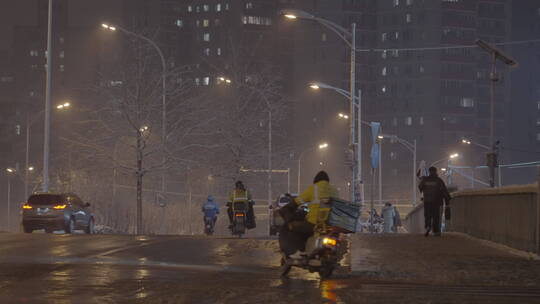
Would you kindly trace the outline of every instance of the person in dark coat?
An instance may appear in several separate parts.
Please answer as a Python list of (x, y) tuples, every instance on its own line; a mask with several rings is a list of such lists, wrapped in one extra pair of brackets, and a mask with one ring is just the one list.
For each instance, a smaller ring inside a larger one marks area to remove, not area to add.
[(424, 177), (423, 176), (419, 185), (419, 190), (423, 193), (425, 225), (426, 231), (425, 236), (427, 237), (432, 230), (435, 236), (441, 236), (441, 217), (443, 202), (444, 200), (448, 206), (451, 198), (449, 193), (443, 180), (437, 176), (437, 168), (433, 167), (429, 167), (429, 176)]

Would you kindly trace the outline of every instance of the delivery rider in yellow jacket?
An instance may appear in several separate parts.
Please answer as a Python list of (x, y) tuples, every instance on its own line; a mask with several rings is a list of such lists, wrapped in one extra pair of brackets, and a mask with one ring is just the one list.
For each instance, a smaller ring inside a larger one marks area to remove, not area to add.
[(230, 222), (230, 226), (231, 228), (233, 215), (232, 212), (232, 203), (240, 202), (244, 202), (248, 204), (249, 209), (248, 213), (253, 213), (253, 202), (251, 194), (245, 187), (242, 181), (237, 181), (235, 184), (235, 188), (229, 194), (229, 199), (227, 204), (228, 210), (227, 210)]
[[(330, 208), (321, 207), (319, 202), (327, 200), (331, 197), (337, 197), (338, 194), (336, 189), (330, 183), (329, 175), (324, 171), (320, 171), (315, 177), (312, 185), (311, 185), (295, 199), (296, 204), (300, 205), (308, 202), (308, 211), (305, 221), (294, 221), (288, 224), (288, 231), (284, 231), (285, 240), (288, 244), (282, 247), (287, 247), (287, 251), (286, 254), (294, 258), (299, 257), (305, 249), (305, 245), (308, 238), (313, 235), (316, 225), (325, 222), (329, 214)], [(295, 248), (296, 254), (290, 255), (294, 249)], [(296, 243), (294, 247), (291, 243)]]

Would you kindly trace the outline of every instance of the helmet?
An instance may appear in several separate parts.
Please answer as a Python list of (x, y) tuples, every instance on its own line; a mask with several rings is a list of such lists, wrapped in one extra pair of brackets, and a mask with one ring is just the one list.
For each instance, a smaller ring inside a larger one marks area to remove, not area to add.
[(235, 186), (235, 188), (242, 189), (244, 190), (245, 188), (244, 183), (243, 185), (242, 181), (236, 181)]

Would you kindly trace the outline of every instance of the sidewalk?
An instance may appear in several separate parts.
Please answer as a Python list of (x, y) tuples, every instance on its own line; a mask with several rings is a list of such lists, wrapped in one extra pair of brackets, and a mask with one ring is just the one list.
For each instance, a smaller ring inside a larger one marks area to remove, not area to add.
[(462, 234), (454, 233), (447, 233), (440, 237), (425, 237), (419, 234), (357, 234), (352, 237), (351, 269), (354, 276), (371, 281), (436, 285), (462, 285), (519, 287), (540, 288), (540, 260), (535, 256), (513, 250), (506, 247), (472, 238)]

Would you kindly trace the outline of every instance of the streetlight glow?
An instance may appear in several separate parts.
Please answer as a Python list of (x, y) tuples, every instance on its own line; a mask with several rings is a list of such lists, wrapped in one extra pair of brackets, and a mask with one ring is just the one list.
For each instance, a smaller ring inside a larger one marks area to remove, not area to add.
[(324, 143), (319, 145), (319, 149), (324, 149), (328, 148), (329, 144), (328, 146), (328, 143)]
[(14, 173), (15, 171), (16, 170), (12, 168), (8, 168), (5, 170), (9, 173)]
[(350, 117), (347, 115), (342, 113), (338, 113), (339, 118), (343, 119), (347, 119)]
[(140, 132), (143, 132), (148, 131), (149, 127), (146, 125), (145, 125), (140, 128)]
[(28, 166), (28, 171), (33, 171), (34, 169), (33, 165), (32, 167), (31, 165), (29, 168)]
[(317, 84), (312, 84), (311, 83), (310, 88), (316, 90), (320, 89), (320, 86)]
[(109, 25), (108, 25), (104, 23), (101, 25), (101, 26), (106, 29), (109, 29)]
[(297, 19), (297, 16), (293, 14), (285, 14), (284, 17), (285, 17), (292, 20)]
[(470, 145), (471, 143), (471, 141), (466, 139), (462, 139), (462, 143)]
[(449, 158), (452, 159), (459, 157), (459, 154), (457, 153), (453, 153), (455, 154), (451, 154)]

